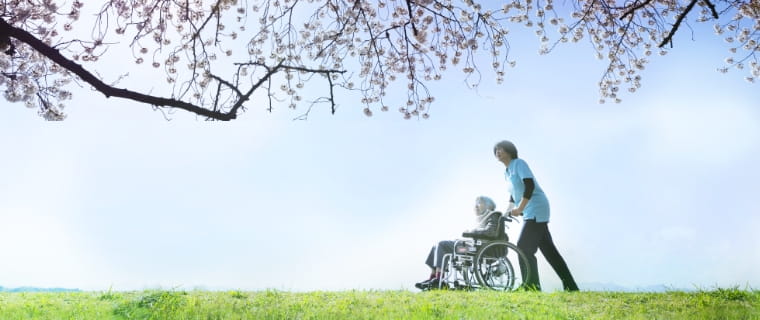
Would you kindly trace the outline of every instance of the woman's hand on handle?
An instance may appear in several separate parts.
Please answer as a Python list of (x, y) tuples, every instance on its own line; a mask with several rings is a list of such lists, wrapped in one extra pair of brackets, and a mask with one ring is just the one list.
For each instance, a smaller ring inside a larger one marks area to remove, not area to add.
[(510, 211), (510, 215), (515, 216), (521, 216), (523, 215), (523, 211), (527, 205), (527, 204), (529, 200), (528, 198), (523, 197), (521, 201), (520, 202), (519, 206), (518, 206)]

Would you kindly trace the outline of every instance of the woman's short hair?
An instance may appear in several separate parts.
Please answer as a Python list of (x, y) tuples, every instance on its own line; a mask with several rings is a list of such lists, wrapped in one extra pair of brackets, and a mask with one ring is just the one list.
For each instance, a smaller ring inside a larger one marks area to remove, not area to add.
[(499, 148), (510, 154), (511, 158), (514, 159), (518, 158), (518, 152), (515, 146), (512, 142), (505, 140), (504, 141), (498, 142), (494, 147), (494, 154), (496, 154), (497, 147), (498, 148)]
[(488, 209), (490, 211), (494, 211), (496, 206), (494, 201), (490, 198), (485, 196), (479, 196), (476, 198), (476, 202), (482, 203), (486, 209)]

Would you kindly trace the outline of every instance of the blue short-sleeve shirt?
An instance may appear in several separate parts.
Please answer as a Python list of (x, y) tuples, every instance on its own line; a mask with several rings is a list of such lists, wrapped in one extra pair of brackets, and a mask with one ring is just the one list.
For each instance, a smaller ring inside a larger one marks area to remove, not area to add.
[(522, 158), (517, 158), (511, 160), (505, 172), (506, 180), (512, 184), (511, 193), (512, 197), (518, 206), (522, 200), (525, 189), (525, 185), (523, 179), (532, 178), (535, 186), (533, 193), (526, 206), (523, 212), (524, 219), (535, 219), (536, 222), (548, 222), (550, 215), (550, 208), (548, 199), (535, 178), (527, 163)]

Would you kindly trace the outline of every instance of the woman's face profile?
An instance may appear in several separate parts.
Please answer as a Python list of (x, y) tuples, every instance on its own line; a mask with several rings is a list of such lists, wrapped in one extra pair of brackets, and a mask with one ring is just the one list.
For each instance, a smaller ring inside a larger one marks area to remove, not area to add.
[(508, 157), (510, 157), (508, 153), (501, 148), (496, 148), (495, 151), (495, 155), (498, 160), (502, 162), (510, 158)]

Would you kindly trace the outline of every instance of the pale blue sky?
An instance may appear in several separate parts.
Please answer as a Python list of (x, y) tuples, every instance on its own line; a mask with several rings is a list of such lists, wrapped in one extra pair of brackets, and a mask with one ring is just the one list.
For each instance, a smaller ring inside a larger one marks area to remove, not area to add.
[[(493, 144), (507, 138), (515, 143), (550, 199), (553, 211), (550, 227), (556, 243), (579, 283), (613, 283), (633, 287), (661, 284), (681, 288), (745, 285), (760, 289), (760, 216), (756, 200), (760, 176), (755, 159), (760, 153), (760, 93), (756, 84), (745, 83), (742, 72), (717, 73), (727, 49), (712, 34), (698, 32), (694, 43), (683, 33), (668, 56), (655, 58), (643, 75), (643, 88), (620, 103), (599, 105), (596, 85), (603, 67), (586, 45), (564, 45), (548, 56), (537, 56), (538, 42), (533, 38), (513, 40), (512, 56), (519, 62), (502, 85), (495, 85), (487, 72), (478, 91), (466, 89), (457, 72), (430, 87), (437, 99), (429, 120), (405, 120), (394, 110), (366, 119), (354, 97), (339, 97), (341, 108), (333, 117), (324, 109), (313, 110), (308, 121), (291, 121), (300, 114), (283, 106), (270, 114), (252, 102), (248, 111), (231, 123), (208, 123), (178, 111), (170, 122), (147, 106), (80, 91), (66, 109), (70, 117), (63, 123), (46, 123), (24, 106), (1, 102), (0, 141), (0, 286), (78, 287), (87, 290), (165, 288), (324, 290), (361, 289), (410, 289), (429, 272), (423, 262), (432, 243), (454, 237), (470, 226), (473, 201), (479, 194), (493, 197), (501, 209), (508, 199), (502, 165), (491, 155)], [(542, 284), (551, 291), (561, 287), (559, 280), (539, 254)], [(134, 82), (147, 81), (134, 72), (130, 76)], [(514, 240), (519, 233), (519, 224), (509, 231)]]

